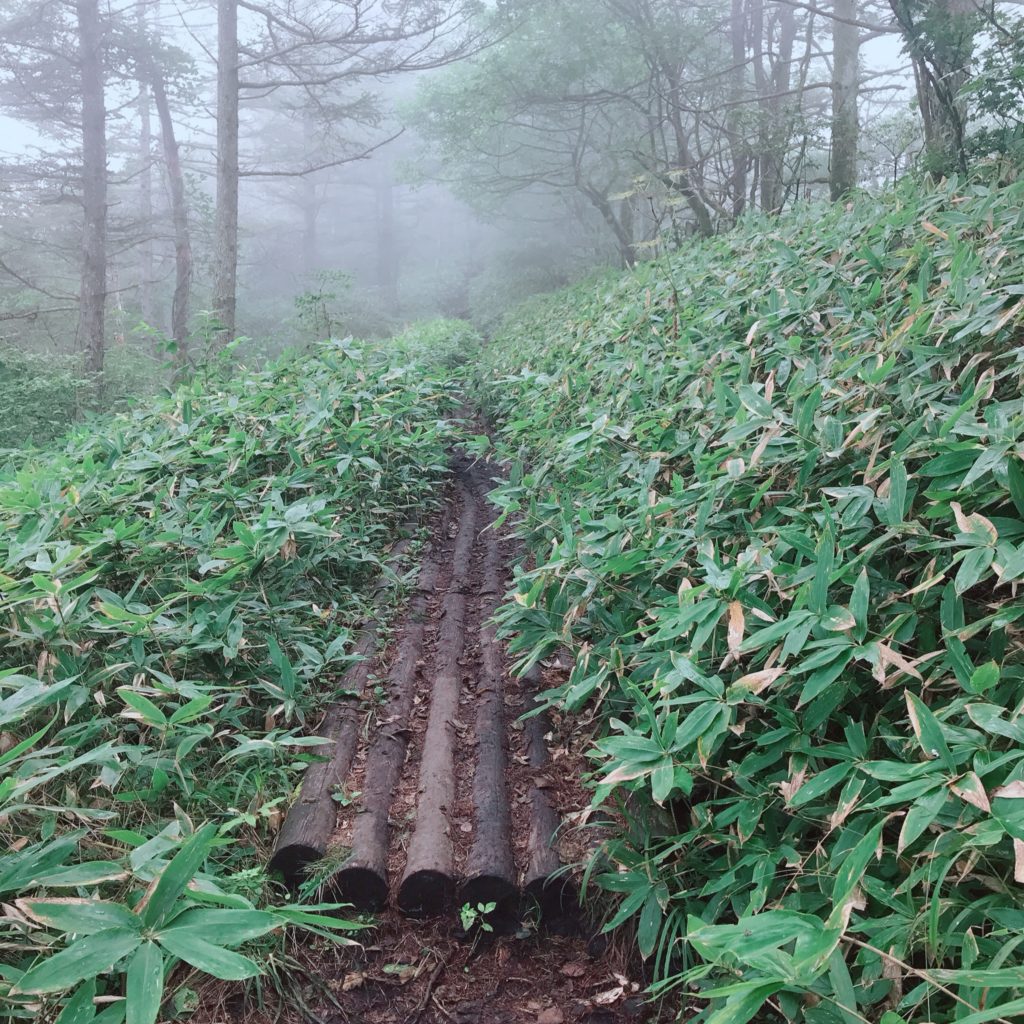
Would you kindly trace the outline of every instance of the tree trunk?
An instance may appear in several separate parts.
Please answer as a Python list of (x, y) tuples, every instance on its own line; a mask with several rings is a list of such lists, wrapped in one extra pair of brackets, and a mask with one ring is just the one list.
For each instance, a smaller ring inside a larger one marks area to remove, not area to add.
[(784, 162), (789, 133), (785, 115), (786, 97), (791, 81), (791, 67), (796, 28), (794, 8), (784, 5), (780, 6), (778, 12), (778, 36), (774, 58), (769, 57), (767, 67), (763, 62), (772, 40), (764, 35), (773, 35), (772, 25), (765, 20), (762, 0), (757, 0), (755, 25), (759, 35), (759, 55), (755, 65), (761, 67), (760, 84), (762, 103), (762, 118), (760, 168), (761, 207), (766, 213), (781, 213), (784, 181)]
[(164, 82), (159, 70), (154, 68), (151, 74), (151, 85), (160, 123), (162, 144), (170, 194), (175, 243), (175, 287), (172, 301), (171, 320), (171, 335), (175, 345), (175, 363), (179, 370), (188, 363), (188, 323), (192, 269), (192, 256), (185, 185), (177, 142)]
[(140, 164), (139, 215), (143, 236), (140, 257), (139, 296), (140, 310), (143, 322), (151, 327), (158, 327), (154, 292), (155, 264), (153, 230), (153, 220), (152, 130), (149, 89), (143, 82), (140, 86), (139, 105), (140, 129)]
[(927, 170), (940, 175), (952, 171), (967, 172), (967, 160), (965, 144), (966, 112), (960, 94), (969, 77), (969, 66), (973, 54), (975, 37), (979, 28), (978, 9), (972, 0), (927, 0), (923, 3), (913, 3), (909, 0), (889, 0), (914, 63), (915, 78), (924, 129)]
[(832, 21), (833, 48), (831, 148), (830, 191), (832, 200), (837, 201), (857, 186), (857, 159), (859, 138), (858, 87), (859, 30), (855, 23), (858, 12), (857, 0), (835, 0), (833, 9), (837, 20)]
[(106, 237), (107, 214), (106, 125), (101, 33), (98, 0), (77, 0), (76, 7), (79, 35), (79, 51), (82, 97), (82, 199), (83, 209), (82, 264), (78, 332), (79, 343), (85, 347), (87, 371), (98, 375), (103, 370), (105, 345), (105, 310), (107, 290)]
[(578, 181), (578, 187), (598, 211), (615, 237), (617, 246), (623, 269), (630, 269), (635, 266), (636, 261), (632, 238), (627, 235), (624, 226), (620, 221), (606, 195), (597, 188)]
[(731, 193), (733, 217), (739, 219), (746, 205), (748, 155), (744, 134), (742, 102), (746, 92), (746, 17), (744, 0), (731, 0), (730, 30), (732, 66), (730, 77), (730, 97), (732, 105), (729, 116), (730, 156), (732, 167)]
[(223, 346), (235, 337), (238, 244), (239, 164), (239, 98), (237, 0), (218, 0), (217, 147), (216, 208), (214, 232), (214, 276), (213, 311), (219, 325), (218, 338)]

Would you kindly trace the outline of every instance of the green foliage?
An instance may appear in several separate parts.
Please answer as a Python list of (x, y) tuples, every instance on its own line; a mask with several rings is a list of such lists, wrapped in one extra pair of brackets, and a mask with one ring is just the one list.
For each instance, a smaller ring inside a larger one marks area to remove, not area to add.
[(459, 914), (463, 930), (468, 932), (477, 927), (484, 932), (493, 932), (493, 927), (487, 917), (495, 911), (497, 904), (493, 902), (484, 903), (479, 901), (475, 906), (470, 903), (465, 903), (460, 909)]
[(27, 444), (44, 444), (63, 434), (74, 424), (101, 406), (108, 411), (127, 408), (132, 400), (152, 392), (157, 388), (158, 365), (156, 361), (132, 349), (116, 348), (109, 352), (103, 379), (102, 396), (98, 398), (96, 382), (88, 378), (76, 357), (28, 352), (11, 346), (1, 346), (0, 351), (0, 449), (21, 447)]
[(401, 354), (406, 358), (422, 360), (451, 369), (462, 365), (478, 355), (482, 340), (473, 325), (465, 321), (439, 318), (412, 324), (386, 343), (387, 348)]
[(1008, 19), (1005, 24), (995, 21), (993, 30), (998, 44), (985, 50), (967, 90), (974, 97), (977, 126), (970, 141), (973, 152), (980, 154), (1008, 155), (1019, 163), (1024, 162), (1024, 18)]
[(262, 864), (281, 806), (323, 742), (310, 734), (310, 715), (333, 696), (350, 655), (352, 634), (400, 526), (422, 515), (437, 491), (451, 402), (446, 379), (388, 353), (349, 343), (324, 346), (317, 358), (294, 358), (227, 383), (197, 380), (151, 407), (77, 429), (62, 446), (0, 469), (0, 612), (5, 629), (0, 674), (0, 794), (4, 847), (0, 857), (0, 891), (20, 912), (4, 918), (0, 1016), (29, 1018), (64, 1001), (63, 1019), (93, 1021), (92, 995), (122, 996), (96, 1019), (152, 1024), (163, 996), (162, 979), (178, 959), (216, 978), (242, 979), (259, 972), (258, 960), (234, 950), (294, 925), (326, 936), (352, 925), (321, 914), (336, 908), (258, 907), (266, 899)]
[(591, 708), (603, 724), (593, 744), (594, 800), (620, 803), (631, 823), (592, 870), (597, 884), (621, 899), (609, 928), (632, 921), (641, 953), (652, 958), (663, 990), (684, 984), (708, 1003), (696, 1020), (733, 1024), (753, 1020), (770, 999), (773, 1018), (809, 1022), (980, 1022), (1015, 1018), (1024, 1006), (1024, 724), (1024, 600), (1024, 347), (1024, 183), (1000, 188), (953, 182), (922, 194), (909, 189), (842, 209), (814, 207), (777, 222), (753, 220), (733, 234), (523, 308), (485, 351), (479, 391), (515, 464), (497, 499), (519, 522), (536, 558), (501, 617), (525, 663), (565, 643), (576, 657), (570, 679), (546, 697), (572, 715)]
[[(334, 337), (355, 335), (362, 338), (386, 336), (393, 332), (395, 325), (393, 313), (386, 309), (377, 291), (355, 288), (351, 275), (341, 270), (320, 270), (310, 276), (307, 290), (295, 297), (294, 303), (300, 335), (305, 342), (317, 342)], [(273, 313), (268, 320), (275, 324)]]

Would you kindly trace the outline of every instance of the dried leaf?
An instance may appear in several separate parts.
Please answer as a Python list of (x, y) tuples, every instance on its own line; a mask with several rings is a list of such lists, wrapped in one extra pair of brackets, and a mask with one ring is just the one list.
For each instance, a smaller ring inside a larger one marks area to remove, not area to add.
[(969, 804), (987, 813), (991, 810), (990, 803), (985, 788), (978, 775), (973, 772), (968, 772), (950, 786), (951, 791)]
[(1024, 781), (1020, 780), (1015, 780), (996, 789), (992, 794), (993, 798), (1012, 799), (1024, 799)]
[(745, 675), (732, 684), (732, 689), (743, 689), (754, 695), (759, 694), (773, 683), (785, 673), (786, 668), (781, 666), (767, 669)]
[(745, 627), (745, 618), (742, 604), (738, 601), (732, 601), (729, 606), (728, 629), (728, 648), (733, 657), (738, 659), (740, 646), (743, 640)]
[(613, 988), (606, 990), (591, 997), (591, 1002), (597, 1006), (609, 1006), (614, 1004), (624, 997), (625, 991), (624, 986), (620, 985)]

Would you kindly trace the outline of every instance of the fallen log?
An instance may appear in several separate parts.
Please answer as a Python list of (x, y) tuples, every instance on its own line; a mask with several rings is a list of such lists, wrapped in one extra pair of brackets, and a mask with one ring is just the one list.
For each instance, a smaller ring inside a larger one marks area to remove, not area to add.
[(451, 907), (455, 893), (454, 856), (449, 817), (455, 801), (454, 757), (455, 731), (454, 723), (458, 713), (462, 671), (459, 664), (465, 642), (466, 596), (463, 592), (469, 583), (471, 558), (476, 536), (476, 504), (470, 501), (466, 505), (456, 543), (450, 588), (443, 601), (433, 666), (430, 709), (420, 762), (416, 821), (397, 898), (398, 908), (409, 917), (434, 917)]
[[(487, 623), (480, 630), (481, 669), (477, 689), (477, 712), (475, 726), (476, 761), (472, 790), (474, 832), (458, 897), (459, 904), (473, 906), (495, 904), (487, 920), (498, 931), (508, 931), (518, 920), (519, 897), (511, 836), (511, 818), (506, 775), (506, 732), (504, 718), (504, 669), (502, 649), (493, 626)], [(485, 597), (480, 611), (485, 622), (496, 610), (503, 576), (500, 542), (498, 536), (491, 532), (487, 538), (481, 592)]]
[(381, 727), (369, 751), (359, 808), (354, 819), (350, 855), (328, 884), (331, 900), (350, 904), (359, 910), (376, 911), (386, 905), (389, 891), (387, 867), (389, 814), (393, 796), (405, 763), (409, 736), (409, 718), (414, 697), (418, 662), (422, 651), (425, 625), (421, 619), (426, 609), (427, 599), (420, 597), (410, 604), (411, 621), (404, 633), (390, 677), (393, 696), (387, 711), (388, 723)]
[[(340, 686), (348, 694), (328, 709), (318, 735), (329, 741), (319, 749), (330, 753), (327, 759), (309, 765), (303, 778), (298, 797), (290, 807), (280, 830), (268, 868), (271, 873), (279, 873), (288, 887), (294, 891), (305, 879), (310, 865), (323, 857), (336, 823), (336, 804), (333, 798), (334, 789), (348, 773), (357, 748), (361, 716), (360, 704), (372, 667), (372, 660), (377, 648), (378, 612), (375, 608), (370, 616), (360, 624), (360, 635), (353, 652), (359, 659), (343, 675)], [(404, 536), (394, 547), (386, 565), (392, 575), (412, 542)], [(377, 600), (388, 585), (388, 572), (384, 571), (373, 591)]]
[(448, 593), (444, 600), (429, 715), (420, 764), (416, 821), (408, 852), (406, 867), (398, 893), (398, 907), (405, 915), (416, 917), (436, 916), (451, 906), (455, 892), (454, 859), (449, 816), (455, 800), (454, 758), (455, 730), (461, 682), (457, 660), (464, 644), (466, 600), (464, 593)]
[(508, 923), (517, 919), (519, 898), (511, 836), (511, 820), (506, 775), (503, 669), (500, 647), (493, 628), (489, 626), (481, 630), (482, 668), (476, 724), (476, 764), (473, 784), (474, 836), (465, 867), (465, 878), (459, 890), (459, 904), (496, 904), (490, 922)]
[[(527, 862), (523, 882), (523, 893), (538, 909), (542, 921), (555, 925), (579, 917), (578, 890), (561, 861), (555, 843), (561, 824), (560, 815), (552, 806), (543, 787), (533, 781), (528, 791), (529, 829), (527, 844)], [(535, 773), (545, 770), (551, 758), (544, 738), (550, 730), (550, 721), (546, 713), (541, 712), (525, 719), (523, 732), (525, 751), (530, 767)], [(540, 688), (540, 672), (535, 666), (523, 680), (534, 693)]]

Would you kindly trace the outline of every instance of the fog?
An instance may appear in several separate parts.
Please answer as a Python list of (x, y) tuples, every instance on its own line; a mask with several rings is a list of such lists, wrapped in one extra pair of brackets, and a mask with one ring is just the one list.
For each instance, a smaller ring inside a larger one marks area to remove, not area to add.
[(0, 0), (0, 161), (0, 333), (3, 343), (26, 351), (82, 354), (92, 372), (110, 366), (119, 349), (188, 366), (242, 337), (238, 350), (255, 359), (328, 336), (386, 337), (411, 321), (436, 316), (468, 318), (487, 331), (515, 302), (599, 270), (657, 257), (692, 236), (726, 230), (737, 218), (837, 195), (849, 187), (885, 188), (916, 163), (926, 144), (904, 30), (886, 2), (843, 0), (821, 4), (768, 0), (558, 0), (482, 3), (465, 0), (267, 0), (243, 2)]

